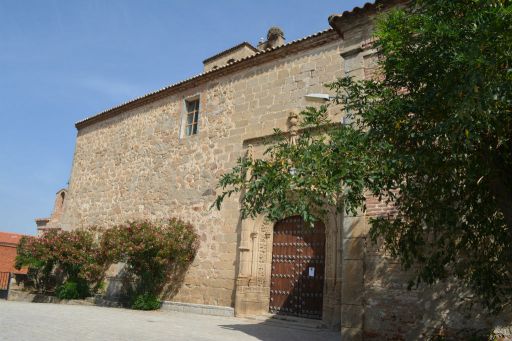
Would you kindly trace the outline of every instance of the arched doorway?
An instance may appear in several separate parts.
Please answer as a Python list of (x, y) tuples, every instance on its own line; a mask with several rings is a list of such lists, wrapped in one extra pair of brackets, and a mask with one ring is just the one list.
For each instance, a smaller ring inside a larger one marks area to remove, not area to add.
[(280, 221), (275, 224), (273, 235), (270, 295), (270, 312), (275, 313), (315, 319), (321, 319), (322, 315), (325, 266), (325, 225), (321, 222), (317, 222), (313, 228), (307, 225), (300, 216), (293, 216)]

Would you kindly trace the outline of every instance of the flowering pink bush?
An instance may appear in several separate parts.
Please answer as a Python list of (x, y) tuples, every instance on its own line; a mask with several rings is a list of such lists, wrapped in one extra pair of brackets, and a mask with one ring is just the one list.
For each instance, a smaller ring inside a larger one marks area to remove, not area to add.
[(106, 271), (111, 264), (121, 262), (126, 264), (125, 271), (137, 284), (135, 294), (142, 297), (144, 302), (139, 299), (137, 306), (143, 306), (146, 301), (154, 301), (168, 278), (170, 272), (186, 268), (193, 261), (199, 245), (198, 237), (192, 225), (177, 219), (171, 219), (163, 223), (141, 222), (132, 222), (104, 230), (97, 228), (63, 231), (54, 229), (45, 231), (41, 237), (25, 237), (19, 242), (16, 267), (28, 266), (30, 275), (41, 292), (53, 291), (57, 287), (57, 294), (68, 298), (83, 297), (97, 290), (102, 284)]
[(98, 238), (100, 230), (96, 228), (89, 229), (79, 229), (71, 231), (65, 231), (54, 229), (47, 230), (39, 237), (24, 236), (17, 247), (16, 268), (28, 266), (30, 275), (40, 291), (51, 291), (67, 280), (81, 284), (80, 288), (85, 288), (80, 296), (88, 294), (88, 289), (95, 291), (102, 281), (105, 271), (112, 262), (100, 251), (100, 244)]

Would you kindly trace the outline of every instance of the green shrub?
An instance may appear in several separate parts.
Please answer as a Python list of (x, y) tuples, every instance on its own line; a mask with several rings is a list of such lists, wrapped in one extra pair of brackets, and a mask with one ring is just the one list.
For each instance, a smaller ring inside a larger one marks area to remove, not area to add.
[(85, 281), (75, 281), (69, 280), (64, 283), (57, 288), (56, 293), (57, 297), (61, 299), (82, 299), (90, 295), (89, 288)]
[(131, 308), (137, 310), (155, 310), (160, 308), (161, 304), (159, 300), (155, 295), (150, 293), (145, 293), (147, 294), (141, 294), (136, 296), (132, 303)]
[(164, 286), (169, 280), (170, 274), (179, 270), (186, 269), (195, 257), (199, 244), (198, 237), (192, 225), (178, 219), (171, 219), (164, 222), (156, 223), (148, 221), (132, 222), (107, 229), (104, 233), (101, 240), (101, 250), (107, 254), (106, 258), (112, 259), (116, 262), (122, 262), (126, 264), (124, 270), (127, 275), (134, 279), (135, 285), (132, 296), (138, 299), (142, 296), (146, 298), (160, 294)]

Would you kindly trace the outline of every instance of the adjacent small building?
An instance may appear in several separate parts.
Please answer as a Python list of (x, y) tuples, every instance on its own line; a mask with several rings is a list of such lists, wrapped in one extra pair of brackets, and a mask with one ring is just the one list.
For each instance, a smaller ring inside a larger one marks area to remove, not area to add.
[(21, 234), (6, 232), (0, 232), (0, 273), (7, 272), (17, 274), (26, 274), (28, 269), (23, 269), (17, 270), (15, 267), (15, 260), (17, 253), (17, 247), (23, 235)]
[(67, 194), (67, 188), (62, 188), (55, 194), (55, 198), (54, 205), (52, 213), (50, 217), (38, 218), (35, 219), (37, 230), (38, 235), (49, 229), (55, 228), (59, 229), (60, 227), (59, 222), (63, 212), (64, 204), (65, 199)]

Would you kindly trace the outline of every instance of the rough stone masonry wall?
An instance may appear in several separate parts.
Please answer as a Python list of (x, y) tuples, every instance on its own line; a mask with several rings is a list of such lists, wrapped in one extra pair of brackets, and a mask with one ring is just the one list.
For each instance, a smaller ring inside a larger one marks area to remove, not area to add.
[(470, 302), (460, 299), (468, 296), (469, 292), (465, 288), (455, 281), (442, 282), (431, 287), (425, 285), (408, 290), (408, 281), (413, 278), (413, 273), (403, 271), (399, 262), (388, 254), (380, 243), (373, 243), (368, 236), (370, 225), (369, 219), (379, 216), (393, 216), (395, 209), (369, 196), (367, 200), (367, 210), (365, 215), (361, 217), (365, 226), (361, 241), (362, 245), (360, 256), (364, 264), (361, 270), (363, 285), (360, 292), (364, 303), (362, 323), (362, 335), (364, 340), (412, 340), (429, 339), (434, 337), (445, 338), (449, 340), (468, 340), (475, 336), (487, 335), (492, 332), (506, 337), (498, 340), (512, 340), (512, 316), (508, 313), (503, 313), (497, 316), (489, 316), (481, 307), (471, 306)]
[[(64, 228), (69, 229), (96, 225), (107, 227), (133, 219), (157, 220), (175, 216), (191, 222), (199, 232), (201, 244), (197, 256), (176, 295), (170, 294), (167, 298), (175, 301), (226, 306), (233, 306), (237, 256), (237, 240), (239, 233), (239, 215), (237, 198), (228, 199), (220, 212), (208, 209), (215, 197), (215, 188), (219, 177), (233, 166), (237, 158), (242, 155), (242, 142), (247, 139), (270, 134), (275, 127), (285, 128), (289, 110), (301, 109), (310, 104), (303, 98), (306, 93), (327, 91), (322, 85), (342, 75), (342, 61), (339, 56), (339, 41), (326, 44), (232, 74), (157, 101), (83, 128), (78, 131), (73, 168), (61, 223)], [(199, 135), (179, 138), (185, 98), (200, 95)]]

